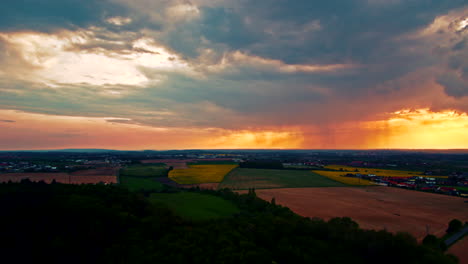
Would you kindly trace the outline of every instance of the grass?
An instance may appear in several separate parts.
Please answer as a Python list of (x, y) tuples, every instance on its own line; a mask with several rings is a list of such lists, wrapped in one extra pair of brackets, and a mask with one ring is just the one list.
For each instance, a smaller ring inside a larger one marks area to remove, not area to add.
[(461, 191), (468, 192), (468, 186), (447, 186), (449, 187), (457, 189), (459, 191)]
[(163, 186), (162, 183), (156, 181), (155, 179), (151, 178), (127, 177), (129, 176), (120, 176), (120, 184), (123, 186), (127, 187), (129, 190), (134, 191), (158, 191), (162, 190)]
[(307, 170), (284, 170), (262, 169), (236, 168), (228, 174), (218, 188), (224, 188), (237, 189), (239, 190), (253, 188), (259, 189), (280, 188), (318, 187), (341, 187), (346, 185), (341, 183)]
[(398, 170), (378, 169), (370, 168), (354, 167), (342, 165), (326, 165), (325, 168), (347, 173), (374, 174), (378, 176), (397, 177), (412, 177), (416, 176), (420, 177), (441, 178), (449, 178), (446, 176), (441, 176), (423, 175), (423, 172), (419, 171), (410, 171)]
[(163, 165), (159, 165), (149, 164), (150, 165), (142, 164), (138, 164), (134, 165), (131, 165), (121, 170), (120, 173), (121, 176), (136, 177), (166, 177), (167, 175), (167, 170)]
[(179, 215), (184, 218), (197, 221), (229, 217), (239, 212), (239, 209), (232, 203), (219, 197), (203, 194), (188, 192), (181, 192), (177, 193), (155, 193), (150, 195), (150, 201), (163, 203), (173, 210)]
[(132, 191), (159, 191), (163, 189), (163, 184), (155, 180), (155, 178), (163, 177), (167, 177), (167, 170), (163, 164), (135, 164), (124, 168), (120, 172), (119, 177), (121, 185), (126, 187)]
[(335, 171), (326, 171), (314, 170), (314, 172), (318, 174), (326, 177), (332, 180), (340, 182), (347, 185), (356, 186), (364, 186), (375, 185), (374, 183), (368, 180), (358, 178), (350, 177), (345, 177), (343, 176), (349, 172)]
[(225, 175), (233, 169), (237, 167), (237, 165), (228, 165), (222, 164), (220, 165), (189, 165), (189, 169), (174, 169), (169, 172), (169, 178), (176, 182), (180, 184), (189, 184), (212, 183), (217, 183), (222, 181)]

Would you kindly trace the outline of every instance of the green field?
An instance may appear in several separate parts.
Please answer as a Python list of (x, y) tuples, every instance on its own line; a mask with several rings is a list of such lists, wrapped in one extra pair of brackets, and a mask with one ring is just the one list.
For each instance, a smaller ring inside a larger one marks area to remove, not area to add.
[(150, 199), (151, 201), (163, 203), (173, 210), (179, 215), (184, 218), (197, 221), (200, 220), (205, 220), (214, 219), (233, 216), (232, 215), (239, 212), (239, 209), (232, 203), (219, 197), (204, 194), (188, 192), (180, 192), (178, 193), (155, 193), (151, 194)]
[(318, 187), (341, 187), (346, 185), (332, 180), (317, 174), (310, 171), (298, 170), (283, 170), (236, 168), (228, 174), (220, 184), (219, 188), (224, 188), (237, 189), (239, 190), (253, 188), (259, 189), (280, 188)]
[(167, 177), (167, 169), (162, 165), (148, 164), (150, 165), (142, 164), (137, 164), (135, 165), (131, 165), (127, 167), (122, 169), (120, 172), (120, 176), (137, 177)]
[(459, 191), (461, 191), (468, 192), (468, 186), (447, 186), (449, 187), (457, 189)]
[(136, 165), (131, 165), (120, 170), (119, 179), (120, 184), (126, 187), (132, 191), (158, 191), (162, 190), (163, 186), (160, 182), (156, 181), (155, 178), (162, 177), (167, 177), (167, 170), (163, 164), (134, 164)]
[(161, 183), (152, 178), (143, 178), (133, 177), (121, 176), (120, 179), (120, 185), (127, 187), (129, 190), (134, 191), (158, 191), (162, 190), (163, 186)]

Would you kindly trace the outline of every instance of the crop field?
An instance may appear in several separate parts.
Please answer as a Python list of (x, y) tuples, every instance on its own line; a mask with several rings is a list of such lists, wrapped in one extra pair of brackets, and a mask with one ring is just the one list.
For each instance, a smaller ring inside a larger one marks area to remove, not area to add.
[(239, 190), (243, 190), (251, 188), (261, 189), (276, 188), (286, 188), (309, 187), (335, 187), (346, 186), (341, 183), (307, 170), (285, 170), (263, 169), (237, 168), (228, 174), (218, 187), (221, 188), (227, 188)]
[(189, 169), (174, 169), (169, 172), (169, 178), (176, 182), (180, 184), (191, 184), (210, 183), (214, 183), (221, 182), (227, 173), (237, 167), (237, 165), (229, 165), (222, 164), (218, 165), (189, 165)]
[(136, 177), (166, 177), (166, 174), (167, 170), (164, 165), (146, 165), (139, 164), (135, 165), (131, 165), (127, 167), (122, 169), (120, 173), (121, 176)]
[(100, 167), (98, 168), (90, 169), (78, 170), (70, 173), (70, 175), (79, 176), (115, 176), (120, 169), (120, 167)]
[(324, 176), (330, 179), (348, 185), (359, 186), (376, 185), (371, 181), (367, 180), (358, 178), (350, 177), (345, 177), (346, 172), (336, 171), (324, 171), (314, 170), (313, 172), (320, 175)]
[(151, 194), (150, 201), (163, 203), (173, 210), (182, 217), (192, 220), (206, 220), (227, 217), (229, 217), (239, 212), (239, 209), (232, 203), (219, 197), (204, 194), (187, 192), (181, 192), (177, 193), (155, 193)]
[(117, 179), (115, 175), (95, 175), (91, 171), (88, 175), (84, 171), (80, 171), (80, 174), (76, 173), (68, 174), (70, 173), (42, 173), (38, 172), (30, 173), (8, 173), (0, 174), (0, 182), (19, 182), (24, 179), (29, 179), (30, 181), (37, 182), (42, 181), (46, 183), (50, 183), (54, 181), (59, 183), (72, 184), (86, 184), (109, 183), (116, 183)]
[(193, 159), (182, 160), (180, 159), (156, 159), (152, 160), (141, 160), (141, 163), (146, 164), (164, 164), (169, 167), (173, 167), (175, 169), (183, 169), (188, 168), (187, 164), (185, 163), (192, 161)]
[(162, 164), (137, 164), (135, 165), (131, 165), (122, 169), (120, 172), (120, 184), (126, 187), (132, 191), (157, 191), (161, 190), (163, 186), (160, 182), (155, 179), (167, 176), (167, 168)]
[(153, 178), (145, 178), (135, 177), (121, 176), (120, 179), (120, 185), (127, 187), (129, 190), (134, 191), (160, 191), (163, 187), (162, 183), (159, 182)]
[(452, 254), (458, 257), (459, 258), (459, 262), (460, 264), (464, 264), (468, 263), (468, 236), (466, 236), (459, 241), (458, 241), (448, 249), (448, 253)]
[(423, 175), (423, 172), (419, 171), (411, 171), (397, 170), (379, 169), (369, 168), (355, 167), (340, 165), (328, 165), (324, 168), (335, 170), (341, 170), (347, 173), (374, 174), (378, 176), (387, 177), (412, 177), (416, 176), (423, 177), (445, 178), (449, 178), (446, 176), (441, 176)]
[(464, 199), (457, 197), (431, 193), (419, 192), (397, 188), (377, 186), (358, 188), (353, 187), (329, 188), (300, 188), (256, 190), (257, 196), (269, 202), (274, 197), (277, 203), (288, 207), (295, 212), (305, 217), (317, 217), (327, 220), (334, 217), (350, 217), (364, 229), (385, 229), (392, 232), (409, 232), (421, 241), (428, 232), (440, 237), (445, 234), (449, 221), (453, 219), (468, 220), (467, 206)]

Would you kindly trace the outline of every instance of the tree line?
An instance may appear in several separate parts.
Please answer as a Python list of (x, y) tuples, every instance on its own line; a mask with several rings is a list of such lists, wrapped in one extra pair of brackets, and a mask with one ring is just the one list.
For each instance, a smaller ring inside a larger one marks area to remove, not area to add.
[(259, 199), (253, 190), (241, 195), (226, 189), (217, 191), (190, 190), (218, 196), (231, 201), (240, 208), (241, 212), (229, 218), (197, 222), (182, 219), (162, 204), (150, 202), (142, 193), (132, 192), (119, 186), (109, 185), (75, 185), (35, 183), (25, 181), (21, 183), (0, 183), (0, 256), (2, 260), (13, 259), (15, 263), (31, 263), (44, 261), (50, 263), (267, 263), (424, 263), (456, 263), (455, 257), (444, 254), (440, 248), (418, 244), (415, 238), (406, 233), (392, 234), (386, 231), (373, 231), (360, 229), (357, 223), (348, 218), (336, 218), (329, 221), (301, 217), (285, 207)]

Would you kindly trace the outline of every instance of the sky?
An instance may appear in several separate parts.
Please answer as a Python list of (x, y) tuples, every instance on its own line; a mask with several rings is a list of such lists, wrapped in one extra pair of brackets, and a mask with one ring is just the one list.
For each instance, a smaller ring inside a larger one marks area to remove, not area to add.
[(464, 0), (291, 0), (57, 0), (2, 0), (0, 11), (0, 150), (82, 148), (103, 148), (129, 150), (270, 148), (279, 149), (429, 149), (468, 148), (468, 3)]

